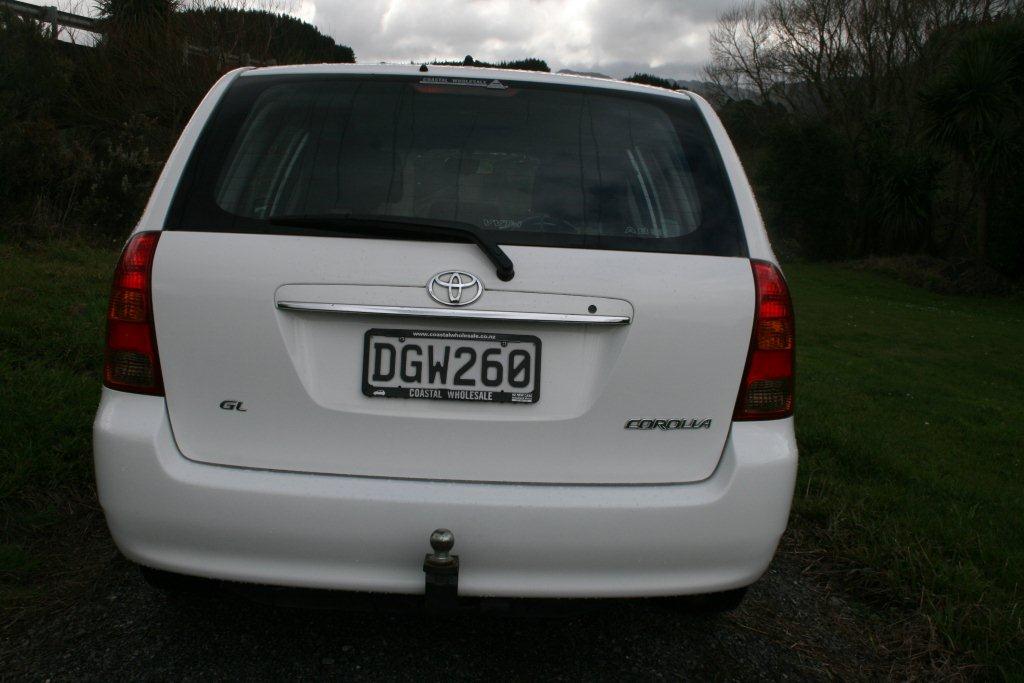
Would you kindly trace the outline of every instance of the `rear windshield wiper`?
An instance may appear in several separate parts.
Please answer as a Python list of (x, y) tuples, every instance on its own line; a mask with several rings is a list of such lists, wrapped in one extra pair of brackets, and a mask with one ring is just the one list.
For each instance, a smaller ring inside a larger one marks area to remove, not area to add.
[(465, 222), (373, 214), (311, 214), (307, 215), (276, 215), (269, 218), (269, 222), (274, 225), (306, 228), (371, 236), (399, 235), (404, 236), (439, 236), (452, 237), (476, 243), (495, 265), (498, 278), (503, 281), (510, 281), (514, 276), (513, 263), (500, 246), (475, 225)]

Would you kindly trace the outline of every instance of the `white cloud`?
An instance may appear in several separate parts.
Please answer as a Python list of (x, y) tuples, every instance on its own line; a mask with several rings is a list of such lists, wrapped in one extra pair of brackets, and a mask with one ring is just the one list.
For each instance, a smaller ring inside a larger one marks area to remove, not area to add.
[(301, 20), (312, 24), (316, 24), (316, 3), (312, 0), (301, 0), (295, 9), (289, 13)]
[(437, 58), (460, 59), (468, 53), (483, 61), (528, 57), (545, 58), (553, 69), (564, 68), (605, 71), (617, 77), (642, 69), (668, 76), (693, 77), (706, 58), (708, 28), (725, 5), (717, 0), (648, 0), (644, 2), (618, 2), (607, 0), (435, 0), (426, 3), (409, 0), (301, 0), (293, 14), (314, 23), (338, 42), (353, 47), (359, 61), (419, 61)]

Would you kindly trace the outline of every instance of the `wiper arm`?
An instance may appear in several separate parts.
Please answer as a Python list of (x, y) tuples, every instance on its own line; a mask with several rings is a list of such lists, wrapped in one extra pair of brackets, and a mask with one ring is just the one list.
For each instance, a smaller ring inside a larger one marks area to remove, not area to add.
[(277, 225), (308, 228), (372, 236), (393, 234), (455, 237), (476, 243), (496, 267), (497, 277), (504, 282), (514, 278), (514, 267), (511, 260), (500, 246), (475, 225), (464, 222), (384, 215), (366, 214), (311, 214), (307, 215), (276, 215), (269, 218), (270, 224)]

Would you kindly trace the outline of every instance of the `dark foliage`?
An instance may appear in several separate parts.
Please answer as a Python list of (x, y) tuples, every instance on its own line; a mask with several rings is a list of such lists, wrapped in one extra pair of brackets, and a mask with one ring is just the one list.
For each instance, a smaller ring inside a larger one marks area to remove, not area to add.
[[(974, 255), (982, 262), (989, 259), (993, 227), (998, 237), (1018, 246), (1016, 267), (1024, 267), (1024, 257), (1021, 253), (1021, 218), (1009, 211), (1004, 198), (1019, 194), (1019, 180), (1024, 168), (1024, 21), (1019, 20), (970, 28), (962, 33), (939, 72), (926, 85), (921, 94), (929, 140), (945, 150), (952, 158), (952, 163), (962, 166), (971, 180), (969, 184), (975, 197)], [(1005, 250), (1000, 248), (1000, 263), (1014, 267), (1005, 261)], [(1015, 230), (1003, 223), (1011, 220)]]
[(794, 243), (805, 257), (820, 259), (863, 258), (874, 255), (925, 254), (954, 263), (970, 256), (979, 269), (994, 268), (1011, 279), (1024, 279), (1024, 222), (1019, 219), (1020, 178), (1024, 171), (1024, 23), (1011, 4), (952, 0), (933, 6), (907, 3), (900, 14), (886, 13), (885, 4), (858, 5), (820, 0), (769, 0), (725, 13), (712, 34), (712, 60), (706, 76), (717, 85), (716, 104), (756, 186), (769, 231)]
[(637, 72), (630, 76), (623, 79), (624, 81), (654, 86), (674, 90), (678, 89), (675, 83), (667, 79), (650, 74)]
[(505, 69), (520, 70), (543, 72), (550, 72), (550, 69), (544, 60), (536, 58), (529, 58), (491, 63), (475, 60), (471, 55), (467, 55), (462, 61), (435, 61), (431, 64), (453, 66), (465, 66), (499, 68)]
[(322, 34), (314, 27), (293, 17), (262, 11), (219, 8), (186, 11), (182, 14), (181, 19), (190, 42), (200, 45), (219, 44), (228, 46), (234, 50), (245, 48), (254, 56), (260, 55), (259, 59), (266, 59), (266, 55), (280, 63), (319, 62), (344, 63), (355, 63), (355, 56), (351, 47), (335, 44), (331, 38)]
[(53, 41), (38, 23), (0, 12), (0, 217), (4, 234), (76, 234), (115, 237), (125, 234), (136, 221), (163, 162), (199, 100), (221, 74), (245, 63), (354, 62), (353, 52), (296, 19), (267, 12), (220, 8), (180, 11), (175, 0), (107, 0), (100, 5), (105, 32), (95, 47), (76, 47)]
[(766, 194), (774, 199), (766, 205), (766, 217), (770, 225), (777, 226), (780, 236), (795, 239), (807, 254), (816, 258), (831, 259), (840, 257), (849, 251), (853, 232), (848, 195), (848, 154), (843, 141), (825, 126), (809, 124), (803, 126), (777, 125), (771, 133), (758, 179)]
[(53, 202), (52, 189), (57, 182), (72, 190), (60, 193), (71, 196), (81, 181), (78, 165), (83, 151), (77, 141), (68, 141), (56, 122), (70, 115), (69, 106), (62, 96), (69, 86), (70, 65), (62, 53), (54, 49), (37, 22), (23, 20), (0, 10), (0, 217), (8, 226), (60, 222), (68, 211), (67, 202)]

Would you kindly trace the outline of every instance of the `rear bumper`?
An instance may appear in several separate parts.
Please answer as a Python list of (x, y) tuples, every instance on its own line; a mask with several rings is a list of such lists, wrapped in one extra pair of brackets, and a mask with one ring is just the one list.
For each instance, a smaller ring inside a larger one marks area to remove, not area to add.
[(797, 456), (792, 420), (734, 424), (721, 464), (710, 479), (696, 484), (632, 486), (511, 485), (418, 481), (272, 472), (200, 464), (184, 458), (175, 446), (163, 398), (131, 395), (105, 389), (93, 429), (98, 493), (115, 543), (129, 559), (155, 568), (208, 577), (280, 585), (403, 593), (423, 592), (422, 562), (430, 531), (441, 526), (453, 529), (461, 559), (460, 594), (535, 597), (596, 597), (678, 595), (719, 591), (749, 585), (766, 570), (786, 525), (795, 479)]

